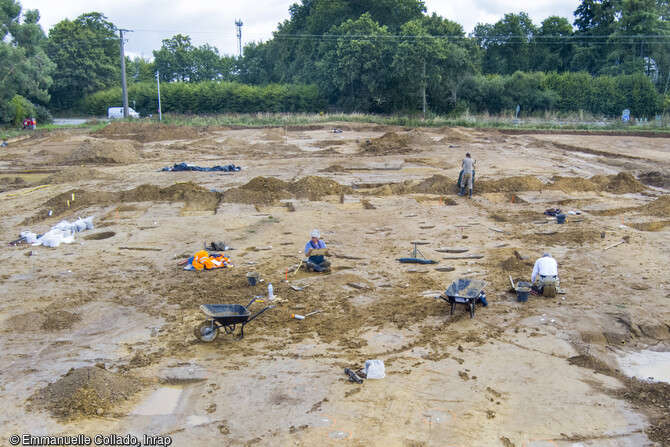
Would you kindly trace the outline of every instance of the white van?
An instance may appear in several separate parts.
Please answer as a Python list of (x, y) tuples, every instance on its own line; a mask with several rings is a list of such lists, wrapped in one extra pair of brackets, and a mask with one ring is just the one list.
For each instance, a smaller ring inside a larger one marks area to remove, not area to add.
[[(112, 107), (108, 109), (108, 118), (113, 118), (111, 119), (120, 118), (124, 118), (123, 107)], [(131, 108), (129, 106), (128, 110), (130, 119), (131, 118), (140, 118), (140, 115)]]

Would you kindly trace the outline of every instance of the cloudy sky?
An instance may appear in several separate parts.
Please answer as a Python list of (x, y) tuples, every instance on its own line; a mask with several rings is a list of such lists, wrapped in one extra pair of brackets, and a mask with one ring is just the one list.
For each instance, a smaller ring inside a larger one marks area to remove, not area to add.
[[(289, 18), (288, 7), (300, 0), (268, 0), (210, 1), (200, 2), (192, 0), (19, 0), (24, 9), (38, 9), (41, 15), (40, 23), (47, 34), (49, 29), (64, 19), (73, 20), (81, 14), (95, 11), (103, 13), (117, 27), (134, 31), (127, 34), (126, 54), (132, 57), (141, 56), (152, 58), (152, 50), (159, 50), (162, 41), (177, 34), (188, 35), (195, 46), (207, 43), (218, 48), (221, 54), (237, 55), (237, 42), (235, 20), (242, 19), (242, 43), (268, 40), (278, 24)], [(467, 33), (471, 32), (477, 23), (495, 23), (507, 13), (527, 12), (536, 25), (549, 16), (556, 15), (567, 18), (570, 22), (574, 21), (573, 13), (581, 0), (424, 0), (428, 14), (434, 13), (461, 24)]]

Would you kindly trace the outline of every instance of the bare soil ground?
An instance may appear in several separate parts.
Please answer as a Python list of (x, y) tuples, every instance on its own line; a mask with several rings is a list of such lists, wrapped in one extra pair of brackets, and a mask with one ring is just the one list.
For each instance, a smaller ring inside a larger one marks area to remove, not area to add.
[[(670, 385), (627, 374), (621, 363), (628, 355), (666, 355), (670, 349), (670, 190), (670, 139), (644, 135), (507, 132), (451, 128), (421, 130), (348, 123), (284, 128), (185, 128), (144, 123), (113, 123), (100, 131), (62, 130), (12, 142), (0, 154), (0, 235), (9, 243), (24, 229), (42, 234), (61, 221), (93, 216), (94, 228), (76, 234), (74, 243), (51, 247), (3, 244), (0, 301), (0, 425), (0, 444), (9, 445), (10, 435), (119, 436), (169, 436), (173, 445), (546, 446), (670, 446)], [(221, 330), (214, 342), (200, 342), (192, 331), (206, 319), (200, 304), (246, 304), (261, 295), (250, 307), (252, 315), (274, 304), (244, 327), (244, 340)], [(534, 260), (547, 250), (558, 259), (563, 295), (518, 302), (509, 280), (529, 282)], [(474, 319), (460, 304), (450, 316), (450, 305), (436, 297), (457, 277), (485, 280), (489, 307), (477, 306)], [(234, 268), (194, 272), (177, 265), (212, 242), (225, 241)], [(298, 268), (312, 228), (318, 228), (332, 255), (332, 272), (318, 275)], [(466, 151), (478, 161), (473, 199), (457, 196), (456, 180)], [(384, 361), (387, 377), (358, 384), (348, 381), (344, 368), (359, 369), (371, 358)], [(240, 172), (160, 172), (180, 161), (206, 167), (236, 164)], [(422, 256), (440, 263), (436, 265), (399, 263), (414, 250), (414, 240)], [(561, 226), (543, 214), (549, 207), (573, 212)], [(259, 273), (259, 285), (250, 287), (246, 273)], [(277, 300), (267, 302), (267, 282), (272, 282)], [(290, 316), (321, 311), (300, 321)]]

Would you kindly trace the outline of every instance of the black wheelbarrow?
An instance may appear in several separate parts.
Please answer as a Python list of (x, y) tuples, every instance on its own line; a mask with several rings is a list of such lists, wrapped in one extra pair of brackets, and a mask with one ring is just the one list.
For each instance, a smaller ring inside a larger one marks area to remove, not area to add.
[(223, 327), (226, 333), (231, 334), (234, 332), (236, 325), (241, 323), (241, 335), (235, 340), (240, 340), (244, 338), (244, 326), (253, 320), (267, 310), (275, 307), (274, 305), (266, 307), (252, 316), (248, 308), (256, 299), (256, 296), (247, 306), (233, 304), (211, 304), (199, 305), (200, 309), (210, 318), (194, 329), (194, 333), (197, 338), (204, 342), (211, 342), (218, 336), (219, 328)]
[(484, 280), (466, 279), (455, 279), (444, 293), (434, 298), (440, 298), (451, 304), (450, 315), (453, 315), (456, 304), (464, 304), (469, 307), (470, 317), (473, 318), (475, 314), (475, 305), (482, 291), (487, 284)]

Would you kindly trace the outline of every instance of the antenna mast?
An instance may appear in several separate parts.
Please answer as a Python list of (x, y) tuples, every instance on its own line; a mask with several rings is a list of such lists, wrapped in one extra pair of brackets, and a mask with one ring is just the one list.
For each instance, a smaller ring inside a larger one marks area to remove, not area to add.
[(235, 23), (237, 30), (238, 50), (238, 56), (241, 57), (242, 55), (242, 44), (241, 40), (242, 34), (242, 30), (243, 22), (240, 20), (236, 20)]

